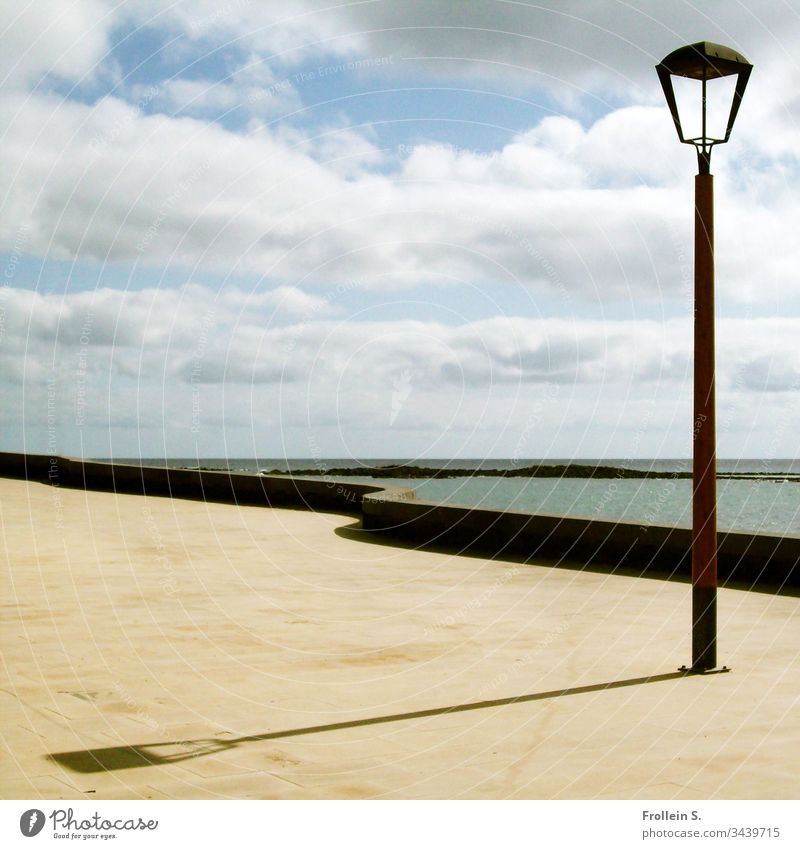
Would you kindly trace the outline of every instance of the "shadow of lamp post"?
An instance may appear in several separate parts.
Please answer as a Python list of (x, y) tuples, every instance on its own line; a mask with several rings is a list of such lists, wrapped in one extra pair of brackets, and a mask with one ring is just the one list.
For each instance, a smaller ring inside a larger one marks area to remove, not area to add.
[(710, 157), (713, 146), (728, 141), (752, 68), (751, 64), (733, 49), (708, 42), (700, 42), (679, 48), (668, 55), (656, 68), (680, 141), (695, 146), (698, 159), (698, 173), (695, 179), (694, 338), (694, 396), (692, 562), (692, 673), (706, 673), (717, 670), (716, 633), (717, 545), (716, 510), (714, 278), (713, 177), (710, 172)]

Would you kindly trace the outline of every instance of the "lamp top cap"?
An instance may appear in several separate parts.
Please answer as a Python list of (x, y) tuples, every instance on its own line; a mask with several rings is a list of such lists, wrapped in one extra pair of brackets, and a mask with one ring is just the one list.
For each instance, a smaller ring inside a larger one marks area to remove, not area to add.
[(706, 41), (702, 41), (676, 49), (663, 59), (660, 65), (671, 74), (696, 79), (712, 79), (737, 74), (753, 66), (739, 53), (731, 48)]

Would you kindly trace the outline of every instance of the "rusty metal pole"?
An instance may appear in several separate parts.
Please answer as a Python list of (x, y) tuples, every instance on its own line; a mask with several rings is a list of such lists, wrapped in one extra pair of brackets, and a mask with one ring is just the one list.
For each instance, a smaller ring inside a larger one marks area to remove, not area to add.
[[(710, 158), (713, 147), (728, 141), (753, 66), (739, 53), (728, 47), (704, 41), (677, 48), (655, 67), (680, 141), (695, 146), (698, 158), (698, 172), (695, 183), (695, 293), (694, 316), (694, 374), (692, 570), (692, 667), (681, 666), (681, 671), (697, 673), (730, 671), (727, 667), (717, 668), (716, 633), (717, 555), (716, 500), (714, 242), (713, 177), (710, 172)], [(708, 80), (736, 76), (736, 85), (724, 133), (709, 134), (707, 123)], [(700, 134), (684, 132), (673, 85), (673, 76), (701, 82), (701, 120)]]
[(715, 407), (715, 339), (713, 177), (709, 172), (709, 156), (700, 156), (700, 171), (695, 180), (695, 298), (694, 321), (694, 436), (693, 459), (692, 594), (692, 672), (712, 671), (717, 666), (716, 647), (717, 620), (716, 612), (717, 564)]

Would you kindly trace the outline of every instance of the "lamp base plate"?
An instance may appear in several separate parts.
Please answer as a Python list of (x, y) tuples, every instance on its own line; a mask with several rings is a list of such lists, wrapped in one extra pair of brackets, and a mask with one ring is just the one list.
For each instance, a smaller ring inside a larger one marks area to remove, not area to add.
[(725, 666), (717, 667), (709, 669), (697, 669), (683, 665), (677, 670), (688, 675), (708, 675), (726, 673), (730, 672), (732, 668)]

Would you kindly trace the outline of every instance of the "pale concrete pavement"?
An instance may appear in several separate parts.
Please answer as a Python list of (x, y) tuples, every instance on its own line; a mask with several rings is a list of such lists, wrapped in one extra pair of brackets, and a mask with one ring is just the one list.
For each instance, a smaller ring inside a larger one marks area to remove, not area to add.
[[(1, 798), (507, 798), (798, 798), (800, 623), (796, 598), (727, 590), (720, 591), (720, 660), (734, 668), (729, 675), (670, 677), (679, 664), (690, 661), (688, 585), (414, 551), (367, 543), (335, 533), (353, 519), (312, 513), (68, 490), (0, 479), (3, 566)], [(421, 717), (419, 711), (543, 693), (543, 698)], [(417, 716), (315, 731), (311, 727), (408, 713)], [(574, 691), (619, 681), (622, 686)], [(626, 684), (650, 676), (667, 676), (661, 680)]]

